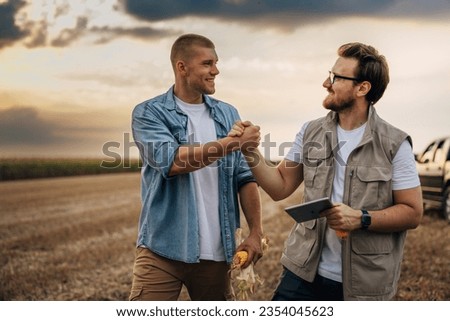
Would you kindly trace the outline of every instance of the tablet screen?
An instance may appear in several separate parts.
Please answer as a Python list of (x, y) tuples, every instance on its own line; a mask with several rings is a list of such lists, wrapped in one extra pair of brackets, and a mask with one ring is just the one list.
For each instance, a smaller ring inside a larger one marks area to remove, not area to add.
[(320, 212), (326, 209), (333, 207), (333, 205), (329, 199), (326, 197), (320, 199), (292, 206), (285, 208), (285, 210), (290, 216), (294, 218), (295, 221), (299, 223), (310, 220), (319, 218)]

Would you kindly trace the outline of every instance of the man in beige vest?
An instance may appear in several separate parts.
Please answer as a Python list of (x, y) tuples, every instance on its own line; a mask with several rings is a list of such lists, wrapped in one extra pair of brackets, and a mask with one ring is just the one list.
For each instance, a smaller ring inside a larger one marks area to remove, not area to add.
[[(322, 212), (320, 218), (295, 225), (288, 238), (281, 260), (284, 270), (272, 300), (389, 300), (395, 295), (399, 278), (406, 231), (418, 227), (423, 211), (420, 185), (413, 156), (411, 138), (405, 133), (384, 121), (376, 113), (374, 105), (382, 96), (389, 82), (389, 72), (386, 60), (374, 47), (358, 43), (349, 43), (338, 48), (338, 57), (323, 85), (328, 94), (322, 104), (329, 112), (325, 117), (308, 122), (302, 126), (290, 151), (276, 167), (271, 166), (257, 149), (260, 137), (259, 127), (247, 122), (237, 122), (230, 135), (239, 136), (245, 131), (247, 139), (242, 138), (242, 150), (258, 183), (275, 201), (289, 197), (304, 181), (304, 199), (308, 201), (329, 196), (334, 206)], [(249, 140), (249, 132), (253, 134)]]

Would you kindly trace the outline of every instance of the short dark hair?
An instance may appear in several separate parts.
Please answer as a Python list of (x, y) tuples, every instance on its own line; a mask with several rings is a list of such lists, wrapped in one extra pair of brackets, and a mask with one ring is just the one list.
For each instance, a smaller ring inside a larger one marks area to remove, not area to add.
[(390, 79), (389, 76), (389, 68), (385, 57), (379, 54), (377, 50), (374, 47), (357, 42), (343, 44), (338, 50), (338, 55), (347, 58), (353, 58), (358, 60), (358, 65), (356, 77), (361, 80), (368, 81), (371, 83), (371, 88), (366, 96), (366, 100), (374, 104), (382, 97)]
[(198, 46), (208, 48), (215, 49), (214, 43), (209, 39), (201, 35), (195, 34), (184, 34), (177, 38), (177, 39), (172, 46), (171, 53), (170, 57), (173, 68), (175, 68), (176, 61), (181, 59), (185, 60), (189, 60), (193, 55), (192, 46)]

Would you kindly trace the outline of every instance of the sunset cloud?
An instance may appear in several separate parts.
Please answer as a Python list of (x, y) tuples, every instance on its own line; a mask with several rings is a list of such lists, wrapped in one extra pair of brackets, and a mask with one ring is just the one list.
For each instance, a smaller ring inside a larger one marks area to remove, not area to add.
[(32, 107), (12, 107), (4, 110), (0, 110), (0, 146), (19, 146), (42, 145), (58, 143), (67, 141), (67, 138), (58, 133), (64, 128), (58, 123), (43, 119), (36, 108)]
[(391, 73), (391, 83), (378, 107), (381, 116), (412, 135), (416, 152), (436, 136), (448, 135), (448, 124), (445, 117), (450, 99), (450, 60), (450, 0), (325, 0), (309, 1), (287, 0), (145, 0), (0, 0), (0, 158), (5, 155), (100, 155), (105, 143), (113, 141), (128, 147), (129, 143), (124, 137), (131, 131), (131, 112), (136, 104), (167, 91), (174, 81), (169, 56), (172, 42), (182, 33), (200, 33), (214, 41), (219, 58), (215, 97), (237, 106), (241, 117), (260, 125), (263, 133), (279, 144), (291, 142), (303, 122), (325, 115), (321, 102), (326, 92), (322, 85), (336, 58), (336, 50), (343, 43), (357, 41), (371, 44), (387, 57)]
[(90, 28), (90, 32), (96, 35), (96, 43), (101, 44), (106, 43), (118, 38), (122, 37), (126, 37), (133, 38), (141, 40), (153, 40), (175, 35), (180, 33), (182, 31), (178, 30), (166, 29), (166, 30), (154, 28), (146, 26), (130, 28), (116, 27), (102, 26), (104, 27), (94, 27)]
[(418, 0), (330, 0), (307, 1), (289, 0), (284, 1), (274, 0), (190, 0), (186, 1), (176, 0), (166, 1), (152, 0), (148, 1), (132, 0), (120, 0), (126, 12), (140, 19), (153, 22), (190, 16), (208, 18), (214, 18), (227, 21), (237, 21), (241, 23), (252, 24), (256, 22), (263, 22), (267, 25), (271, 25), (275, 27), (286, 27), (293, 28), (304, 25), (318, 23), (326, 19), (361, 16), (372, 17), (415, 17), (421, 19), (435, 18), (450, 13), (450, 3), (446, 0), (430, 0), (425, 2)]
[(4, 47), (9, 46), (20, 40), (24, 38), (28, 35), (28, 30), (22, 30), (16, 25), (15, 19), (16, 13), (27, 3), (24, 1), (18, 1), (10, 0), (3, 3), (0, 2), (0, 50)]
[[(131, 38), (143, 40), (156, 40), (181, 32), (170, 28), (163, 29), (149, 25), (132, 25), (128, 26), (107, 24), (101, 25), (94, 21), (96, 16), (102, 15), (105, 4), (95, 6), (92, 2), (90, 7), (68, 2), (59, 3), (52, 6), (39, 7), (39, 2), (44, 6), (45, 2), (39, 0), (32, 2), (28, 0), (15, 1), (11, 0), (0, 4), (0, 50), (19, 42), (29, 49), (41, 47), (67, 47), (84, 38), (94, 39), (93, 43), (98, 45), (107, 43), (118, 38)], [(108, 11), (126, 17), (125, 13), (115, 10), (111, 7)], [(33, 16), (28, 12), (34, 12)]]
[[(68, 1), (61, 1), (50, 5), (44, 1), (34, 0), (8, 0), (0, 3), (0, 50), (21, 42), (28, 48), (35, 48), (44, 46), (57, 47), (66, 47), (86, 37), (94, 38), (94, 44), (104, 44), (119, 38), (130, 38), (154, 41), (180, 32), (169, 27), (155, 26), (159, 22), (188, 17), (208, 18), (226, 22), (235, 22), (250, 26), (262, 26), (290, 32), (299, 27), (315, 24), (337, 19), (356, 17), (403, 18), (442, 20), (448, 19), (450, 12), (450, 2), (446, 0), (430, 0), (425, 2), (418, 0), (328, 0), (308, 1), (288, 0), (284, 1), (272, 0), (170, 0), (166, 1), (152, 0), (147, 1), (135, 0), (114, 0), (79, 3)], [(140, 21), (141, 25), (106, 24), (92, 21), (103, 14), (104, 8), (114, 13), (119, 20), (133, 17), (136, 23)], [(62, 28), (60, 21), (66, 22)]]

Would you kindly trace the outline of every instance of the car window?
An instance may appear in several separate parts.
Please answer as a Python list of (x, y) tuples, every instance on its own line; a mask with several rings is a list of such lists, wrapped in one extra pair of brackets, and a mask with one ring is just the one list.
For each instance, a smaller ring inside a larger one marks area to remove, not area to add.
[(426, 148), (420, 159), (421, 164), (422, 163), (426, 163), (429, 162), (433, 160), (433, 154), (435, 143), (432, 143)]
[(445, 140), (441, 140), (440, 142), (439, 140), (437, 147), (434, 157), (434, 162), (440, 163), (445, 161), (444, 160), (444, 159), (446, 155), (444, 155), (444, 151), (443, 147), (444, 147)]
[(450, 139), (447, 139), (447, 146), (449, 147), (445, 148), (448, 150), (446, 157), (446, 161), (450, 161)]

